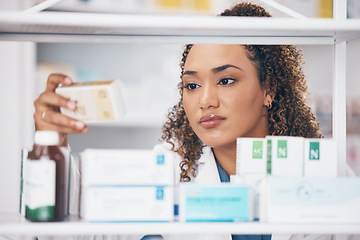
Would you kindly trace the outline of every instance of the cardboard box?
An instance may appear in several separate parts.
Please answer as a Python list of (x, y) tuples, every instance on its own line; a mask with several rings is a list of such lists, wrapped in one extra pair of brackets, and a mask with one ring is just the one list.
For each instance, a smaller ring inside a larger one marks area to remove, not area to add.
[(169, 222), (174, 220), (174, 203), (173, 198), (174, 196), (173, 187), (165, 186), (152, 186), (120, 185), (110, 185), (102, 186), (82, 186), (81, 205), (81, 216), (85, 221), (94, 222)]
[(360, 178), (301, 178), (279, 177), (268, 176), (268, 180), (264, 188), (265, 192), (261, 196), (260, 203), (264, 208), (260, 220), (264, 222), (275, 223), (339, 223), (360, 223)]
[(267, 144), (267, 173), (271, 175), (278, 176), (300, 177), (303, 176), (303, 165), (304, 137), (274, 136), (266, 136)]
[(87, 123), (112, 122), (120, 120), (125, 113), (125, 109), (122, 98), (120, 81), (116, 79), (115, 80), (103, 81), (86, 82), (74, 83), (70, 86), (61, 86), (56, 89), (56, 93), (72, 100), (78, 105), (74, 112), (65, 108), (60, 108), (63, 114), (75, 119), (81, 120)]
[(179, 195), (180, 199), (179, 210), (179, 219), (183, 222), (245, 222), (253, 220), (253, 193), (252, 188), (248, 186), (228, 183), (212, 184), (181, 183), (179, 187)]
[(248, 173), (259, 173), (266, 174), (267, 154), (266, 149), (267, 151), (267, 143), (265, 138), (237, 138), (236, 162), (236, 174), (241, 176)]
[(86, 186), (95, 185), (174, 185), (174, 174), (173, 159), (170, 158), (168, 152), (164, 152), (152, 150), (106, 149), (85, 149), (80, 155), (81, 184)]
[(338, 176), (337, 159), (337, 147), (335, 139), (313, 139), (305, 139), (304, 144), (304, 177), (332, 177), (334, 178)]

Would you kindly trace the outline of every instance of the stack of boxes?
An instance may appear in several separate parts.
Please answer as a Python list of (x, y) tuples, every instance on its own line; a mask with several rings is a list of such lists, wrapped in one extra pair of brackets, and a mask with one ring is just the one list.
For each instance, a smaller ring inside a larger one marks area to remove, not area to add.
[(256, 174), (289, 177), (337, 177), (337, 161), (336, 142), (332, 139), (315, 139), (299, 137), (271, 136), (264, 138), (237, 138), (237, 150), (236, 175), (245, 176), (249, 174)]
[(360, 189), (360, 182), (358, 178), (337, 178), (337, 163), (336, 144), (333, 139), (307, 139), (300, 137), (269, 136), (265, 138), (237, 138), (236, 175), (230, 177), (230, 183), (209, 184), (187, 183), (180, 183), (178, 189), (174, 191), (174, 171), (175, 167), (168, 151), (158, 150), (111, 150), (88, 149), (81, 153), (80, 166), (82, 175), (81, 182), (81, 217), (87, 222), (169, 222), (174, 221), (174, 202), (179, 203), (179, 219), (183, 222), (222, 222), (251, 221), (258, 219), (263, 222), (281, 223), (316, 222), (345, 222), (360, 223), (360, 191), (348, 191), (349, 185), (354, 189)]
[(174, 170), (172, 159), (164, 152), (153, 150), (113, 150), (87, 149), (81, 153), (80, 166), (82, 176), (81, 181), (81, 210), (80, 215), (85, 221), (96, 222), (165, 222), (173, 221), (174, 215)]
[(337, 178), (337, 151), (335, 139), (315, 139), (299, 137), (273, 136), (268, 136), (264, 138), (238, 138), (237, 146), (236, 176), (232, 176), (231, 182), (239, 182), (252, 186), (255, 193), (254, 202), (255, 210), (255, 218), (259, 218), (261, 222), (284, 223), (294, 223), (353, 222), (360, 222), (360, 208), (357, 203), (360, 199), (360, 192), (348, 190), (350, 185), (354, 189), (360, 189), (360, 182), (358, 178)]

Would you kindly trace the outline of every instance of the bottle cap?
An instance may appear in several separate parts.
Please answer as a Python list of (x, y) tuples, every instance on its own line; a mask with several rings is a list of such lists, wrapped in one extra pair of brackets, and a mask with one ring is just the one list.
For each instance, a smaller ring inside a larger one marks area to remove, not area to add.
[(55, 131), (36, 131), (35, 134), (35, 144), (39, 145), (50, 146), (54, 146), (59, 144), (59, 134)]

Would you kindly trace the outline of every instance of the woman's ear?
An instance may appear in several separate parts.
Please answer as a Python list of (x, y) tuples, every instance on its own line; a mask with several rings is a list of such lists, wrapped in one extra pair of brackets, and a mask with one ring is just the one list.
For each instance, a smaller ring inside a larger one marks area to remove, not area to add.
[(264, 100), (263, 105), (269, 109), (270, 109), (274, 100), (274, 98), (270, 92), (266, 91), (264, 91)]

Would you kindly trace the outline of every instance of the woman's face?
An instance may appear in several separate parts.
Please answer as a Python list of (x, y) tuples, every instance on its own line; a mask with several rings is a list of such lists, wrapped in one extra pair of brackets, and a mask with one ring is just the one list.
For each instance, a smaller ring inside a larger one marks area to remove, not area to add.
[(271, 99), (261, 87), (258, 78), (256, 68), (246, 55), (246, 50), (243, 46), (237, 45), (212, 45), (202, 44), (193, 46), (188, 55), (184, 68), (182, 79), (184, 88), (183, 91), (183, 105), (188, 119), (192, 128), (199, 138), (207, 145), (216, 148), (227, 146), (231, 146), (236, 143), (236, 137), (265, 137), (268, 133), (268, 125), (267, 114), (265, 106), (269, 105)]

